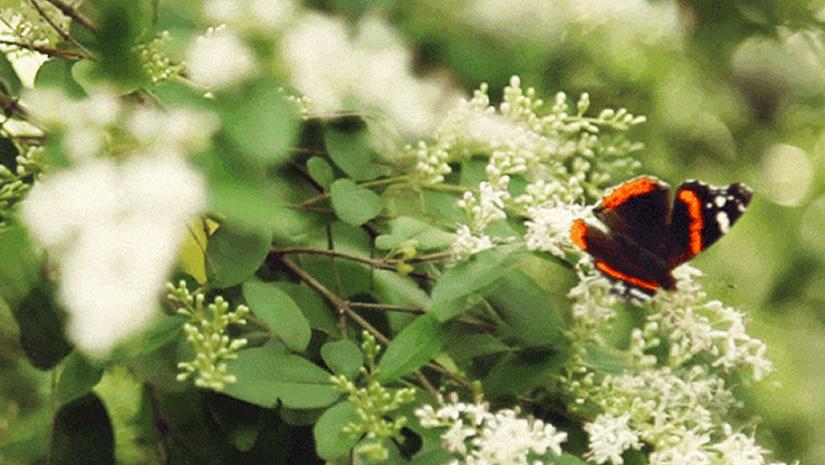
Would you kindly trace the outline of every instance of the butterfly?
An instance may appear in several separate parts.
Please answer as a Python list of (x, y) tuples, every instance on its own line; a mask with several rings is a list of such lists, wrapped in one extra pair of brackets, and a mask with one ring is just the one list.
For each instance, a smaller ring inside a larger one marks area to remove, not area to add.
[(625, 182), (609, 190), (595, 207), (594, 214), (601, 224), (578, 219), (572, 225), (570, 235), (572, 242), (594, 258), (596, 268), (611, 280), (624, 283), (638, 296), (648, 297), (654, 295), (659, 289), (672, 290), (677, 286), (672, 274), (672, 270), (708, 248), (724, 235), (746, 210), (753, 194), (751, 189), (741, 182), (721, 187), (712, 186), (696, 180), (687, 180), (678, 187), (671, 201), (671, 186), (651, 176), (641, 176)]

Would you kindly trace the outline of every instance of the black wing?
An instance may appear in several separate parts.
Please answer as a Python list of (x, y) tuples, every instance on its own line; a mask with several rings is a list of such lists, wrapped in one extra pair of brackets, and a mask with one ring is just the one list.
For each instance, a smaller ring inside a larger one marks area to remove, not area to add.
[(628, 181), (613, 188), (606, 194), (594, 211), (596, 216), (607, 225), (610, 230), (632, 240), (640, 247), (663, 257), (667, 252), (668, 220), (670, 212), (670, 186), (650, 176), (641, 176)]
[(595, 259), (595, 266), (606, 276), (616, 281), (620, 281), (647, 294), (652, 295), (660, 288), (673, 289), (675, 285), (665, 261), (648, 251), (639, 247), (636, 243), (625, 236), (614, 231), (609, 233), (583, 220), (576, 220), (571, 230), (571, 240)]
[(668, 238), (668, 263), (671, 268), (687, 261), (710, 246), (726, 233), (745, 211), (752, 197), (752, 189), (741, 183), (735, 183), (728, 186), (717, 187), (693, 180), (688, 180), (679, 187), (676, 193)]

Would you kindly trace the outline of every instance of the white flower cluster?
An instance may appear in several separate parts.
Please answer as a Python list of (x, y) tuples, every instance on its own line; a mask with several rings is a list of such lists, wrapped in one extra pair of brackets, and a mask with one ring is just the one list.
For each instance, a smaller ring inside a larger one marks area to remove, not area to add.
[(452, 106), (453, 99), (458, 100), (451, 88), (436, 78), (418, 78), (412, 74), (412, 57), (400, 38), (384, 20), (377, 16), (367, 16), (358, 24), (354, 33), (350, 33), (348, 25), (341, 19), (314, 13), (305, 13), (285, 34), (282, 45), (282, 54), (294, 87), (309, 99), (312, 114), (322, 115), (342, 111), (355, 111), (367, 115), (367, 121), (384, 118), (400, 133), (407, 136), (421, 136), (431, 130), (435, 124), (434, 115), (440, 114), (442, 109)]
[[(474, 252), (485, 250), (478, 245), (495, 244), (496, 240), (484, 231), (493, 222), (505, 219), (509, 212), (528, 217), (526, 242), (531, 250), (544, 250), (563, 257), (563, 247), (569, 247), (569, 227), (573, 219), (585, 213), (583, 206), (586, 193), (597, 192), (610, 177), (609, 172), (614, 165), (629, 166), (633, 164), (623, 156), (642, 147), (621, 137), (599, 139), (601, 129), (624, 131), (645, 121), (644, 117), (632, 115), (625, 110), (604, 110), (596, 117), (585, 116), (590, 104), (587, 93), (581, 96), (574, 109), (569, 108), (565, 93), (557, 94), (547, 114), (539, 114), (545, 105), (532, 88), (522, 89), (519, 76), (513, 76), (503, 92), (503, 102), (497, 107), (491, 105), (485, 84), (475, 91), (472, 99), (460, 102), (457, 108), (449, 112), (436, 131), (432, 143), (421, 142), (406, 149), (416, 160), (413, 182), (423, 187), (440, 183), (451, 170), (449, 163), (481, 154), (489, 157), (485, 172), (487, 179), (479, 184), (476, 192), (468, 191), (458, 203), (468, 216), (468, 228), (459, 227), (456, 243), (452, 248), (454, 263)], [(509, 191), (511, 176), (519, 176), (528, 182), (524, 193), (513, 198)]]
[(120, 340), (145, 327), (154, 317), (165, 280), (176, 260), (178, 247), (187, 231), (186, 222), (206, 207), (206, 187), (201, 175), (185, 161), (185, 157), (204, 148), (218, 124), (213, 115), (178, 109), (163, 111), (125, 105), (112, 91), (99, 89), (81, 101), (75, 101), (54, 90), (28, 91), (23, 101), (33, 117), (61, 140), (72, 168), (44, 175), (37, 181), (22, 206), (22, 218), (34, 237), (43, 245), (57, 265), (59, 284), (58, 296), (69, 314), (68, 333), (78, 347), (95, 355), (103, 355)]
[(146, 327), (155, 315), (166, 277), (176, 260), (177, 249), (186, 231), (186, 221), (203, 210), (206, 196), (205, 186), (201, 176), (178, 156), (136, 156), (120, 164), (110, 160), (88, 161), (75, 168), (46, 177), (36, 184), (22, 204), (22, 218), (32, 234), (57, 261), (59, 276), (58, 296), (69, 315), (68, 334), (77, 347), (94, 355), (105, 355), (118, 341)]
[(264, 36), (282, 31), (295, 17), (298, 12), (298, 5), (292, 0), (207, 0), (203, 6), (203, 15), (214, 24), (226, 24), (234, 30), (253, 33), (257, 35)]
[[(622, 453), (629, 449), (639, 449), (643, 441), (654, 449), (648, 460), (651, 465), (765, 465), (766, 451), (757, 445), (753, 437), (735, 431), (724, 421), (728, 412), (738, 404), (722, 374), (716, 370), (749, 369), (757, 381), (773, 369), (765, 354), (764, 342), (746, 335), (743, 313), (715, 301), (709, 301), (693, 277), (701, 273), (685, 264), (673, 272), (678, 282), (676, 291), (658, 293), (649, 306), (636, 309), (647, 312), (642, 329), (633, 329), (627, 354), (628, 369), (620, 374), (607, 374), (600, 378), (584, 365), (582, 354), (575, 358), (581, 366), (565, 379), (568, 389), (577, 396), (576, 404), (592, 403), (603, 412), (584, 427), (589, 434), (589, 458), (596, 463), (623, 464)], [(616, 314), (612, 307), (618, 298), (610, 293), (611, 285), (605, 278), (581, 272), (581, 281), (569, 294), (574, 300), (574, 326), (570, 334), (580, 342), (604, 343), (598, 333)]]
[[(83, 100), (73, 100), (57, 90), (46, 89), (27, 91), (23, 98), (26, 107), (37, 122), (53, 133), (61, 135), (62, 147), (72, 162), (83, 162), (98, 156), (124, 155), (117, 152), (127, 147), (129, 151), (157, 155), (170, 155), (183, 156), (204, 149), (219, 123), (216, 116), (209, 113), (182, 108), (172, 108), (163, 111), (158, 109), (138, 107), (130, 108), (124, 107), (114, 91), (100, 87)], [(121, 131), (124, 126), (128, 132)], [(128, 136), (128, 140), (121, 139)]]
[(496, 33), (529, 40), (537, 40), (544, 44), (561, 42), (568, 35), (576, 32), (609, 34), (610, 41), (623, 40), (638, 41), (651, 44), (659, 44), (663, 42), (676, 42), (680, 37), (680, 16), (677, 3), (670, 1), (651, 3), (644, 0), (625, 0), (618, 2), (607, 0), (566, 0), (554, 1), (551, 9), (545, 0), (522, 0), (503, 6), (495, 0), (473, 0), (466, 5), (463, 16), (473, 24)]
[(559, 431), (552, 425), (535, 418), (521, 417), (518, 409), (506, 409), (490, 413), (488, 404), (479, 402), (473, 404), (461, 403), (454, 394), (448, 403), (443, 403), (436, 409), (428, 404), (414, 412), (424, 428), (443, 428), (447, 430), (441, 435), (445, 449), (457, 457), (448, 465), (541, 465), (555, 462), (550, 456), (558, 456), (562, 454), (561, 445), (567, 438), (567, 434)]
[(183, 65), (175, 62), (166, 54), (164, 49), (171, 38), (169, 31), (163, 31), (152, 39), (135, 47), (136, 52), (142, 68), (153, 84), (163, 82), (178, 76), (184, 69)]
[(188, 73), (192, 80), (201, 85), (211, 89), (227, 87), (242, 81), (254, 72), (255, 59), (252, 53), (245, 43), (232, 31), (224, 25), (209, 28), (204, 35), (197, 37), (188, 47), (185, 60)]
[(717, 300), (709, 300), (700, 285), (691, 278), (702, 273), (686, 264), (673, 271), (678, 281), (677, 291), (657, 294), (654, 303), (656, 310), (649, 313), (643, 329), (637, 331), (636, 339), (646, 345), (657, 345), (662, 337), (667, 339), (669, 346), (668, 361), (671, 366), (681, 366), (697, 356), (711, 357), (711, 365), (727, 370), (738, 369), (749, 369), (755, 381), (761, 380), (774, 369), (772, 363), (765, 357), (766, 347), (765, 342), (746, 334), (746, 317), (744, 313)]

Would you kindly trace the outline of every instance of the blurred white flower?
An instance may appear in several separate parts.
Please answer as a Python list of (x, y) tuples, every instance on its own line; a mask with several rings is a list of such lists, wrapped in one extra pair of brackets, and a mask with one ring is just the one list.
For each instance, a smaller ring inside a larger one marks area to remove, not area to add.
[(344, 110), (366, 113), (368, 119), (385, 118), (405, 136), (426, 134), (435, 124), (435, 116), (458, 100), (454, 90), (438, 79), (416, 77), (412, 71), (412, 57), (403, 42), (383, 19), (377, 16), (369, 16), (363, 19), (352, 34), (343, 20), (318, 14), (306, 14), (284, 36), (282, 50), (283, 58), (291, 74), (293, 86), (309, 99), (311, 112), (321, 114)]
[(472, 255), (476, 254), (494, 247), (496, 243), (492, 237), (486, 234), (474, 234), (469, 226), (462, 224), (458, 226), (455, 239), (449, 249), (451, 254), (450, 263), (457, 263)]
[(186, 66), (190, 78), (200, 84), (210, 88), (216, 88), (227, 87), (243, 80), (254, 71), (254, 57), (244, 42), (225, 26), (222, 25), (214, 28), (209, 28), (205, 34), (195, 39), (189, 46), (186, 53)]
[(559, 42), (564, 39), (564, 35), (574, 27), (587, 32), (598, 28), (599, 32), (609, 34), (613, 39), (626, 38), (653, 44), (663, 41), (672, 41), (680, 37), (680, 17), (677, 3), (668, 1), (652, 3), (642, 0), (625, 0), (617, 2), (610, 0), (523, 0), (509, 3), (505, 8), (497, 0), (475, 0), (467, 5), (463, 14), (472, 23), (490, 31), (522, 39)]
[(215, 24), (226, 24), (235, 30), (242, 31), (248, 31), (262, 35), (280, 31), (284, 28), (298, 15), (298, 5), (292, 0), (207, 0), (203, 6), (203, 15)]
[(585, 424), (584, 429), (589, 435), (590, 458), (598, 464), (603, 464), (609, 461), (614, 465), (620, 465), (624, 463), (621, 454), (628, 449), (639, 449), (642, 445), (637, 434), (629, 427), (630, 415), (626, 414), (618, 417), (609, 414), (600, 415), (591, 423)]
[(146, 327), (155, 315), (167, 276), (175, 262), (178, 247), (186, 231), (186, 221), (205, 208), (205, 186), (201, 176), (178, 156), (136, 156), (119, 165), (110, 160), (96, 160), (44, 179), (35, 185), (22, 207), (22, 218), (34, 237), (57, 259), (59, 274), (59, 298), (69, 314), (68, 333), (72, 341), (82, 350), (94, 355), (105, 355), (118, 341)]

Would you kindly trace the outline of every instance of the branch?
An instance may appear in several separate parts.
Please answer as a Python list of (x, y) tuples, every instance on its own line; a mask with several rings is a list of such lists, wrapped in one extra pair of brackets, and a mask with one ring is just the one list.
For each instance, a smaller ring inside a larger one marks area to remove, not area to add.
[(61, 0), (47, 0), (53, 5), (59, 9), (63, 14), (71, 18), (83, 27), (93, 32), (96, 32), (96, 27), (91, 20), (86, 17), (78, 10), (71, 5)]
[[(82, 44), (69, 34), (69, 32), (62, 30), (47, 13), (43, 9), (38, 2), (38, 0), (30, 0), (30, 2), (44, 20), (65, 40), (72, 43), (86, 54), (88, 58), (92, 57), (91, 52), (85, 48)], [(65, 4), (67, 7), (71, 7)]]
[(2, 108), (6, 114), (12, 116), (16, 116), (21, 119), (25, 120), (28, 118), (28, 114), (26, 110), (21, 106), (17, 100), (4, 92), (0, 91), (0, 108)]
[[(346, 253), (335, 250), (308, 248), (273, 248), (270, 253), (279, 256), (294, 254), (317, 255), (322, 255), (341, 258), (365, 264), (377, 269), (397, 270), (395, 264), (398, 260), (378, 260)], [(410, 275), (420, 278), (427, 279), (432, 279), (429, 275), (419, 272), (411, 272)], [(416, 262), (415, 258), (410, 260), (410, 262)], [(419, 258), (418, 262), (425, 261)]]
[(17, 47), (23, 49), (31, 50), (48, 56), (58, 57), (72, 59), (91, 58), (84, 53), (66, 50), (61, 50), (49, 47), (30, 44), (16, 41), (0, 39), (0, 45), (4, 45)]
[[(345, 314), (357, 324), (370, 333), (380, 342), (387, 347), (391, 341), (377, 329), (353, 310), (348, 302), (330, 291), (314, 278), (305, 271), (285, 258), (281, 257), (280, 262), (308, 285), (322, 294), (322, 296), (340, 312)], [(421, 384), (433, 397), (438, 398), (438, 391), (420, 371), (416, 371), (415, 376)]]

